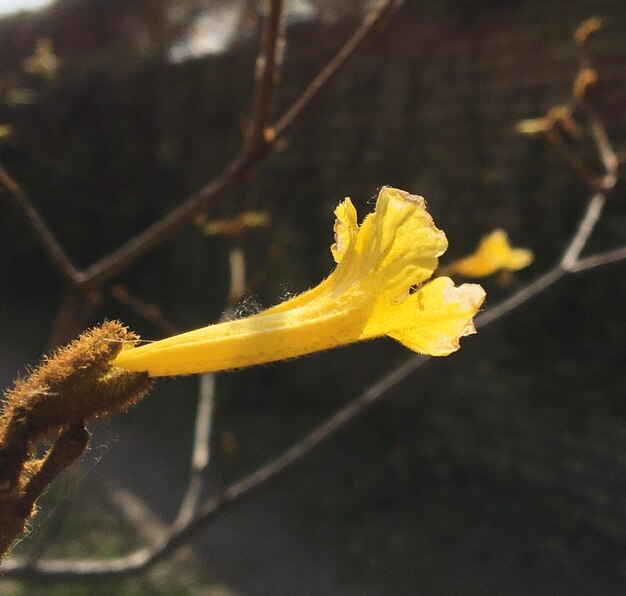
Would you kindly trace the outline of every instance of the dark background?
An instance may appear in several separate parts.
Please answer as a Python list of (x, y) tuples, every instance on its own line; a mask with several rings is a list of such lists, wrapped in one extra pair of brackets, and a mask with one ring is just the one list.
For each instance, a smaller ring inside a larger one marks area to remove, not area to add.
[[(214, 576), (244, 594), (622, 593), (625, 583), (626, 489), (625, 314), (626, 281), (620, 264), (567, 279), (497, 324), (464, 341), (460, 353), (430, 363), (393, 391), (388, 399), (312, 455), (294, 473), (221, 517), (197, 538), (198, 552)], [(626, 14), (621, 1), (434, 2), (406, 2), (386, 32), (354, 59), (294, 128), (282, 150), (266, 159), (253, 192), (273, 223), (245, 241), (251, 275), (275, 255), (254, 301), (267, 306), (317, 283), (331, 270), (332, 208), (348, 194), (364, 215), (378, 187), (387, 183), (425, 196), (435, 220), (451, 241), (444, 263), (471, 251), (481, 235), (501, 226), (517, 244), (535, 250), (535, 263), (509, 280), (487, 279), (488, 307), (555, 264), (589, 198), (587, 188), (546, 143), (517, 136), (514, 124), (567, 100), (580, 62), (571, 32), (588, 16), (602, 16), (605, 25), (591, 45), (600, 80), (601, 113), (616, 148), (623, 151), (626, 134)], [(213, 177), (238, 151), (249, 110), (259, 25), (255, 3), (250, 2), (227, 52), (173, 65), (165, 56), (193, 17), (191, 9), (176, 25), (166, 19), (169, 2), (61, 0), (44, 12), (0, 19), (0, 122), (10, 123), (15, 133), (0, 146), (0, 160), (24, 188), (77, 264), (85, 267), (149, 225)], [(235, 479), (277, 453), (408, 356), (406, 350), (387, 339), (219, 377), (212, 486)], [(151, 396), (129, 414), (95, 427), (94, 450), (86, 456), (88, 484), (99, 484), (112, 477), (137, 491), (165, 520), (174, 515), (186, 477), (197, 380), (161, 381)], [(0, 380), (4, 386), (42, 354), (63, 287), (17, 211), (0, 205)], [(192, 226), (119, 279), (138, 296), (157, 303), (182, 330), (216, 320), (225, 307), (228, 242)], [(291, 20), (276, 113), (281, 114), (357, 26), (365, 2), (317, 3), (317, 18)], [(626, 217), (621, 184), (589, 244), (589, 252), (624, 245)], [(62, 66), (50, 82), (23, 72), (22, 64), (40, 37), (50, 37)], [(147, 339), (163, 333), (110, 298), (92, 321), (118, 317)], [(245, 186), (217, 207), (221, 216), (236, 215), (252, 192)], [(8, 100), (16, 87), (34, 90), (36, 101), (23, 105)], [(219, 452), (224, 431), (234, 437), (238, 451), (232, 459)]]

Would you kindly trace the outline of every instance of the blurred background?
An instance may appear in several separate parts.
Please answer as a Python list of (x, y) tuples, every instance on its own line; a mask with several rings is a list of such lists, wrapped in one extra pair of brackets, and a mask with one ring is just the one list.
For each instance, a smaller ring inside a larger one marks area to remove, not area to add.
[[(149, 575), (96, 586), (7, 583), (0, 593), (340, 594), (600, 594), (626, 591), (626, 408), (623, 364), (626, 351), (626, 280), (623, 263), (568, 278), (501, 321), (465, 340), (458, 354), (429, 363), (389, 393), (388, 398), (308, 457), (289, 475), (227, 511), (193, 537), (179, 564), (165, 563)], [(506, 229), (516, 245), (533, 249), (537, 258), (527, 270), (486, 280), (488, 308), (552, 266), (572, 236), (590, 191), (547, 143), (517, 135), (515, 125), (568, 100), (580, 63), (572, 32), (588, 16), (601, 16), (604, 25), (592, 42), (602, 117), (615, 147), (623, 152), (626, 133), (626, 13), (621, 0), (516, 2), (426, 0), (401, 4), (387, 28), (351, 60), (249, 180), (219, 203), (209, 217), (234, 218), (246, 208), (266, 212), (270, 225), (249, 231), (242, 242), (253, 293), (238, 310), (245, 315), (315, 285), (331, 271), (332, 210), (344, 196), (351, 196), (363, 216), (380, 186), (388, 184), (425, 196), (435, 220), (451, 241), (443, 264), (471, 252), (481, 236), (498, 227)], [(221, 172), (242, 146), (250, 115), (254, 68), (264, 16), (264, 3), (251, 0), (57, 0), (31, 12), (11, 12), (5, 1), (0, 24), (0, 163), (18, 181), (78, 267), (86, 267), (147, 227)], [(196, 377), (161, 381), (147, 399), (129, 413), (90, 427), (95, 435), (81, 466), (55, 485), (23, 550), (38, 542), (48, 556), (115, 557), (143, 539), (124, 526), (122, 514), (105, 498), (107, 485), (133, 492), (151, 515), (145, 525), (165, 523), (174, 516), (187, 480), (198, 385)], [(406, 350), (388, 339), (218, 376), (209, 489), (214, 492), (273, 457), (406, 358)], [(19, 212), (0, 200), (0, 383), (4, 388), (45, 350), (64, 287)], [(231, 238), (206, 233), (202, 219), (114, 280), (145, 303), (155, 304), (173, 325), (184, 331), (217, 320), (227, 307)], [(285, 57), (274, 112), (280, 116), (377, 4), (363, 0), (287, 0)], [(625, 244), (626, 213), (621, 182), (588, 246), (591, 253)], [(117, 317), (148, 340), (165, 334), (103, 287), (89, 324)]]

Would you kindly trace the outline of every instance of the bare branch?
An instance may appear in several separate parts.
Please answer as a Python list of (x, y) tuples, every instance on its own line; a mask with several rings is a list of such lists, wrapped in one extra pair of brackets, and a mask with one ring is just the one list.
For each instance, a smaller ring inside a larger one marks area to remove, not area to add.
[(538, 278), (495, 306), (488, 309), (476, 317), (475, 322), (476, 329), (482, 328), (501, 318), (514, 310), (538, 294), (544, 291), (565, 275), (566, 271), (557, 266), (542, 275)]
[(90, 438), (90, 434), (85, 427), (83, 420), (72, 427), (65, 430), (60, 434), (46, 455), (41, 467), (28, 484), (22, 497), (20, 504), (24, 510), (30, 511), (36, 500), (44, 491), (47, 487), (63, 470), (77, 459), (87, 447)]
[(81, 580), (134, 574), (155, 564), (179, 546), (193, 533), (205, 525), (224, 509), (248, 496), (289, 470), (316, 447), (340, 430), (428, 360), (425, 356), (412, 356), (408, 360), (365, 391), (357, 398), (317, 427), (304, 438), (277, 458), (227, 488), (221, 495), (211, 498), (203, 504), (198, 515), (184, 526), (174, 528), (167, 538), (151, 547), (138, 550), (128, 556), (109, 561), (86, 561), (50, 560), (38, 561), (26, 569), (18, 558), (6, 561), (0, 568), (5, 577), (45, 577), (50, 579)]
[(597, 192), (591, 198), (588, 203), (585, 213), (578, 226), (576, 233), (565, 251), (559, 265), (565, 270), (570, 270), (575, 264), (581, 252), (585, 246), (601, 215), (607, 196), (606, 192)]
[(96, 287), (109, 280), (161, 245), (178, 232), (198, 215), (213, 206), (240, 182), (245, 179), (246, 175), (272, 148), (278, 138), (284, 135), (350, 58), (387, 23), (397, 0), (387, 0), (381, 7), (367, 16), (363, 24), (295, 102), (274, 127), (274, 135), (265, 139), (257, 146), (241, 152), (215, 180), (205, 186), (161, 219), (117, 249), (88, 268), (85, 272), (85, 283), (92, 287)]
[(190, 476), (189, 481), (175, 521), (172, 526), (176, 528), (182, 528), (190, 522), (196, 513), (202, 494), (204, 482), (203, 475), (210, 462), (210, 441), (213, 419), (213, 414), (215, 398), (215, 374), (202, 374), (200, 378), (199, 397), (195, 425), (194, 440)]
[(276, 87), (280, 78), (280, 70), (282, 66), (285, 42), (284, 37), (285, 18), (282, 0), (271, 0), (269, 14), (266, 20), (261, 43), (261, 50), (256, 61), (255, 84), (251, 117), (251, 123), (247, 138), (248, 148), (260, 145), (265, 141), (265, 130), (270, 121), (271, 114), (275, 98)]
[(345, 45), (308, 86), (302, 94), (276, 123), (273, 128), (276, 139), (283, 136), (293, 125), (305, 109), (309, 107), (313, 101), (352, 56), (375, 37), (388, 23), (398, 2), (394, 0), (385, 0), (380, 7), (367, 15), (362, 25)]
[(580, 259), (571, 267), (570, 271), (573, 273), (577, 273), (587, 271), (599, 267), (621, 261), (626, 259), (626, 246)]
[(592, 197), (589, 202), (584, 216), (580, 222), (572, 240), (561, 259), (560, 266), (567, 271), (575, 266), (582, 251), (601, 216), (603, 207), (609, 195), (613, 190), (617, 182), (618, 164), (618, 159), (612, 147), (602, 120), (588, 102), (583, 103), (590, 119), (590, 128), (601, 160), (605, 169), (605, 174), (599, 186), (599, 190)]
[(62, 247), (17, 182), (0, 165), (0, 186), (12, 204), (19, 209), (32, 229), (34, 234), (44, 249), (49, 260), (65, 280), (71, 283), (78, 283), (81, 279), (81, 275), (72, 263)]
[(610, 186), (614, 186), (619, 164), (619, 159), (611, 144), (603, 122), (593, 107), (586, 103), (586, 109), (590, 119), (590, 126), (593, 137), (597, 147), (599, 156), (605, 169), (607, 177), (602, 187)]
[[(197, 512), (204, 485), (204, 474), (210, 462), (210, 446), (215, 400), (215, 390), (216, 374), (207, 373), (200, 376), (198, 404), (196, 415), (193, 449), (189, 480), (176, 519), (173, 524), (173, 528), (182, 528), (192, 521)], [(240, 244), (234, 243), (229, 253), (230, 273), (230, 283), (227, 308), (220, 320), (225, 320), (231, 313), (237, 303), (244, 295), (246, 291), (246, 278), (245, 255), (243, 249)]]

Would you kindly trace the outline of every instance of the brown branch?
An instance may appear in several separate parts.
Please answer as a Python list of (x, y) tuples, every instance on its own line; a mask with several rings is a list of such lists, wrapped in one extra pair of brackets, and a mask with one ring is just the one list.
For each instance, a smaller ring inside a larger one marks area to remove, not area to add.
[[(213, 414), (215, 402), (215, 387), (216, 375), (212, 373), (200, 375), (198, 403), (196, 415), (192, 457), (189, 481), (182, 500), (177, 517), (173, 524), (173, 529), (182, 528), (192, 521), (197, 512), (204, 486), (204, 474), (210, 462), (210, 443), (213, 420)], [(235, 241), (229, 253), (230, 275), (230, 284), (228, 294), (227, 308), (220, 320), (226, 320), (246, 292), (246, 273), (245, 254), (240, 244)]]
[(602, 182), (602, 188), (609, 189), (615, 186), (619, 165), (619, 159), (611, 144), (603, 122), (593, 107), (586, 103), (587, 112), (590, 119), (590, 129), (596, 145), (600, 159), (605, 169), (605, 178)]
[(266, 136), (265, 132), (270, 120), (283, 61), (285, 20), (282, 0), (271, 0), (269, 14), (266, 19), (262, 37), (261, 50), (257, 58), (255, 76), (255, 87), (251, 115), (251, 122), (247, 137), (248, 149), (263, 144)]
[[(270, 7), (269, 15), (266, 19), (262, 37), (261, 50), (256, 60), (255, 83), (250, 120), (250, 124), (246, 133), (246, 147), (248, 151), (263, 144), (267, 139), (271, 139), (272, 135), (269, 125), (274, 105), (278, 85), (284, 60), (285, 40), (285, 13), (282, 0), (273, 0), (269, 3)], [(251, 208), (258, 203), (259, 195), (259, 184), (260, 164), (258, 164), (248, 173), (249, 189), (246, 207)]]
[(0, 166), (0, 186), (11, 203), (22, 213), (38, 241), (44, 249), (47, 256), (52, 264), (66, 281), (72, 283), (78, 283), (81, 279), (81, 274), (74, 266), (57, 240), (19, 185), (8, 173), (5, 169)]
[(396, 0), (386, 0), (379, 7), (367, 15), (362, 25), (334, 57), (309, 85), (301, 95), (275, 124), (273, 128), (275, 139), (284, 136), (302, 114), (312, 103), (350, 58), (359, 50), (368, 43), (387, 26), (395, 8), (400, 3)]
[(41, 467), (25, 488), (25, 492), (20, 501), (20, 505), (24, 510), (29, 512), (37, 499), (57, 476), (80, 456), (89, 444), (90, 434), (85, 427), (83, 420), (70, 428), (63, 431), (55, 441), (47, 454)]
[[(82, 422), (74, 424), (71, 428), (67, 428), (58, 436), (42, 461), (33, 460), (25, 461), (28, 455), (27, 444), (28, 424), (20, 411), (18, 418), (14, 416), (10, 423), (9, 431), (14, 430), (19, 436), (15, 437), (10, 433), (2, 437), (5, 448), (0, 459), (4, 464), (10, 456), (9, 463), (14, 464), (20, 475), (24, 474), (24, 468), (29, 465), (36, 471), (22, 488), (18, 488), (17, 478), (11, 469), (4, 466), (0, 491), (0, 557), (4, 556), (16, 539), (23, 534), (28, 523), (34, 513), (34, 504), (48, 486), (62, 471), (79, 457), (87, 446), (90, 436)], [(30, 557), (23, 562), (27, 567), (31, 561)]]
[(233, 160), (215, 180), (201, 189), (164, 217), (111, 253), (92, 265), (84, 272), (86, 285), (96, 287), (109, 280), (161, 245), (178, 232), (198, 215), (213, 206), (239, 183), (244, 180), (247, 174), (273, 147), (277, 139), (286, 133), (351, 57), (387, 23), (397, 0), (387, 0), (381, 7), (368, 15), (362, 25), (273, 127), (274, 135), (264, 139), (259, 145), (243, 152)]

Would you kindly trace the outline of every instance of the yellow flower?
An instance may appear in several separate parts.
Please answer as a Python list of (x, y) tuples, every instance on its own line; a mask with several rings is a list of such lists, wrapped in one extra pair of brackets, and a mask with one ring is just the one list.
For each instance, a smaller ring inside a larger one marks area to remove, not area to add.
[(513, 248), (505, 231), (501, 229), (497, 229), (487, 236), (483, 237), (475, 253), (471, 255), (453, 263), (443, 270), (449, 274), (458, 274), (468, 277), (485, 277), (493, 274), (501, 270), (515, 271), (526, 267), (534, 260), (533, 252), (527, 249)]
[(223, 219), (218, 219), (212, 220), (203, 225), (203, 230), (206, 235), (236, 235), (241, 234), (248, 229), (263, 227), (270, 225), (270, 217), (265, 212), (247, 211), (234, 218), (229, 220)]
[(574, 36), (575, 42), (579, 45), (583, 45), (588, 41), (589, 37), (596, 33), (602, 26), (602, 20), (597, 17), (591, 17), (582, 22), (575, 31)]
[(59, 67), (59, 60), (53, 49), (53, 41), (49, 38), (39, 38), (36, 42), (33, 54), (24, 61), (23, 66), (24, 70), (30, 74), (41, 76), (47, 79), (53, 79), (57, 72)]
[(314, 288), (263, 312), (249, 317), (209, 326), (136, 348), (124, 349), (112, 363), (117, 366), (136, 371), (146, 370), (152, 376), (178, 375), (230, 369), (294, 357), (384, 335), (392, 337), (414, 351), (439, 356), (447, 355), (459, 348), (459, 337), (475, 332), (472, 319), (484, 299), (484, 291), (479, 285), (467, 284), (456, 287), (450, 279), (443, 277), (425, 283), (436, 269), (439, 256), (448, 248), (445, 234), (435, 226), (426, 209), (424, 199), (386, 186), (378, 196), (375, 212), (368, 215), (359, 228), (356, 211), (350, 199), (346, 198), (336, 209), (335, 242), (331, 249), (337, 266), (331, 275)]
[(520, 120), (516, 125), (516, 130), (519, 134), (527, 136), (536, 136), (550, 131), (553, 126), (553, 122), (547, 117), (542, 117), (538, 118)]
[(588, 93), (598, 82), (598, 75), (597, 70), (587, 67), (580, 70), (573, 84), (573, 95), (578, 100), (584, 100)]

